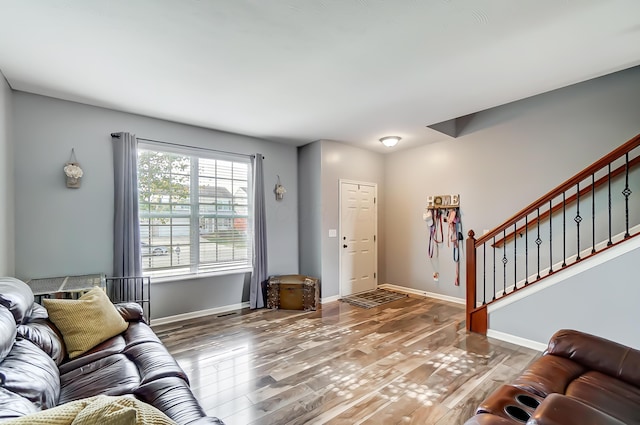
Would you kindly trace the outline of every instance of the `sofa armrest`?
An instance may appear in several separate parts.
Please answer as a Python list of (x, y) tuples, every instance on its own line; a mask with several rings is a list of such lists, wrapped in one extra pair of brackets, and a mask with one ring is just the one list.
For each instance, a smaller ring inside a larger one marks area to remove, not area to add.
[(546, 397), (534, 413), (527, 423), (527, 425), (582, 425), (587, 424), (610, 425), (624, 425), (624, 423), (615, 418), (573, 398), (563, 395), (555, 393)]
[(598, 371), (626, 382), (640, 388), (640, 351), (606, 339), (578, 331), (565, 329), (557, 332), (551, 338), (545, 355), (550, 354), (571, 359), (589, 369)]
[(465, 422), (464, 425), (513, 425), (514, 421), (507, 419), (488, 413), (480, 413), (482, 414), (477, 414)]
[(179, 424), (209, 424), (224, 425), (224, 423), (217, 418), (213, 417), (208, 417), (193, 394), (186, 381), (178, 377), (165, 377), (147, 383), (140, 386), (134, 391), (134, 395), (139, 399), (154, 406), (173, 420)]
[(147, 323), (143, 311), (142, 306), (134, 302), (127, 302), (125, 303), (118, 303), (114, 305), (118, 311), (125, 321), (130, 322), (142, 322)]

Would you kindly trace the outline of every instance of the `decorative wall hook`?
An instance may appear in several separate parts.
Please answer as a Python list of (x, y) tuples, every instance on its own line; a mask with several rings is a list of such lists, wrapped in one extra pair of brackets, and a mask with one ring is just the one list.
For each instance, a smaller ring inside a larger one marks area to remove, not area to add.
[(279, 174), (277, 177), (277, 182), (274, 189), (275, 197), (277, 201), (278, 201), (282, 200), (286, 191), (285, 187), (281, 184)]
[(72, 147), (71, 155), (69, 160), (66, 164), (63, 169), (66, 176), (66, 186), (69, 188), (80, 188), (80, 180), (83, 175), (83, 171), (76, 159), (75, 152)]

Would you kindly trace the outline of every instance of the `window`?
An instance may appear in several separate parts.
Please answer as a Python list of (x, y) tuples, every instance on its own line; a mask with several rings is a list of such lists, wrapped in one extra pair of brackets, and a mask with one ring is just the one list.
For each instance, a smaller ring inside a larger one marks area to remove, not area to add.
[(138, 157), (139, 216), (142, 247), (142, 266), (144, 274), (158, 277), (241, 270), (252, 266), (252, 244), (250, 228), (251, 210), (249, 199), (251, 176), (251, 167), (249, 159), (193, 149), (144, 143), (139, 146)]

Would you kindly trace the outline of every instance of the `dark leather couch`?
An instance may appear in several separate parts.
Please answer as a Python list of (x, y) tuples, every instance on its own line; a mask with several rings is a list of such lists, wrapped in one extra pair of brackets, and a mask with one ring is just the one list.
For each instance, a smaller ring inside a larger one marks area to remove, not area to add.
[(597, 424), (601, 425), (640, 424), (640, 351), (599, 337), (573, 330), (561, 330), (552, 336), (545, 354), (530, 365), (512, 384), (500, 387), (478, 406), (476, 415), (467, 421), (466, 425), (528, 424), (533, 425), (552, 425)]
[(207, 416), (190, 390), (187, 376), (144, 320), (141, 306), (134, 303), (119, 304), (115, 307), (129, 324), (126, 331), (102, 343), (83, 355), (71, 360), (66, 356), (63, 339), (53, 323), (49, 321), (46, 309), (33, 301), (34, 297), (27, 285), (14, 279), (0, 278), (0, 420), (18, 417), (53, 407), (66, 402), (97, 395), (131, 395), (154, 406), (179, 424), (201, 425), (206, 424), (223, 424), (216, 418)]

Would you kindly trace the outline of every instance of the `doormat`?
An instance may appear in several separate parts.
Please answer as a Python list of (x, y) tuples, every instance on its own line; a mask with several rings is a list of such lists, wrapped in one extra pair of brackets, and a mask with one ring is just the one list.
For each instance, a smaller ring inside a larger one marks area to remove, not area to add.
[(408, 295), (406, 294), (380, 289), (351, 295), (341, 298), (340, 301), (346, 302), (352, 305), (363, 308), (368, 309), (407, 297)]

